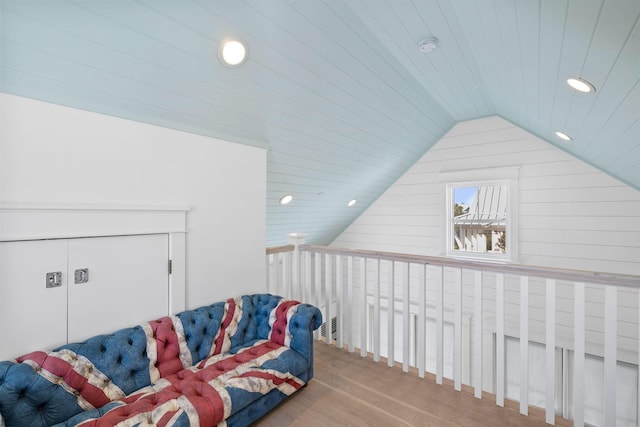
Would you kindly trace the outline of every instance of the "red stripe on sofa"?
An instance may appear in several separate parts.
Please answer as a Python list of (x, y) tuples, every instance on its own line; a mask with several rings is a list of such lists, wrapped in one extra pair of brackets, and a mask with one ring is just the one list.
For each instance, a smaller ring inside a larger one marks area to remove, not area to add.
[(242, 352), (235, 355), (231, 355), (227, 358), (218, 361), (204, 368), (195, 374), (200, 378), (208, 382), (235, 369), (242, 364), (248, 363), (263, 356), (281, 346), (271, 342), (265, 342), (254, 346)]
[(171, 419), (180, 412), (182, 411), (180, 410), (176, 410), (174, 411), (165, 413), (156, 423), (156, 427), (165, 427), (171, 425), (176, 421)]
[[(108, 403), (112, 400), (105, 394), (103, 390), (91, 384), (85, 376), (77, 372), (72, 364), (58, 357), (54, 354), (49, 354), (42, 352), (34, 352), (16, 359), (21, 363), (28, 361), (35, 363), (41, 370), (40, 375), (43, 375), (43, 372), (47, 372), (54, 376), (59, 378), (63, 382), (71, 389), (76, 392), (85, 400), (94, 407), (98, 408)], [(68, 356), (74, 360), (78, 357), (74, 353), (67, 351)], [(53, 379), (49, 377), (50, 382)]]
[(156, 341), (157, 355), (156, 367), (159, 371), (160, 377), (165, 377), (184, 369), (183, 363), (180, 358), (180, 346), (178, 337), (172, 318), (167, 316), (148, 323), (151, 327)]
[(278, 344), (283, 345), (285, 344), (286, 330), (288, 320), (287, 317), (287, 313), (290, 308), (296, 305), (301, 304), (297, 301), (293, 300), (287, 300), (289, 301), (284, 301), (277, 305), (275, 309), (275, 321), (271, 327), (270, 340)]
[(291, 378), (287, 378), (279, 377), (269, 372), (265, 371), (247, 371), (239, 376), (244, 378), (247, 377), (259, 378), (271, 381), (275, 385), (277, 386), (284, 383), (288, 384), (297, 390), (303, 387), (304, 383), (295, 380)]
[(42, 351), (34, 351), (36, 352), (29, 353), (17, 358), (16, 360), (18, 363), (22, 363), (26, 360), (29, 360), (34, 362), (39, 366), (41, 366), (44, 361), (47, 357), (47, 353)]
[(233, 319), (236, 306), (234, 299), (231, 298), (227, 300), (226, 309), (226, 313), (225, 317), (222, 322), (218, 332), (215, 339), (215, 348), (213, 354), (221, 354), (225, 338), (226, 330), (229, 326)]

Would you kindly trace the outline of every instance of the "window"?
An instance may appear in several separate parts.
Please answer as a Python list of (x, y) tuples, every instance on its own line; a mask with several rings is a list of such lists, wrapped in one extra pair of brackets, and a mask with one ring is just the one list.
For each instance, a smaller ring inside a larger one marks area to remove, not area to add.
[(453, 213), (453, 231), (451, 245), (454, 252), (465, 252), (506, 255), (506, 245), (507, 193), (508, 189), (507, 185), (496, 185), (485, 185), (470, 187), (452, 187)]
[(517, 261), (517, 168), (499, 168), (495, 170), (468, 171), (443, 174), (445, 213), (446, 222), (444, 239), (445, 253), (448, 256), (481, 260), (506, 262), (507, 261)]

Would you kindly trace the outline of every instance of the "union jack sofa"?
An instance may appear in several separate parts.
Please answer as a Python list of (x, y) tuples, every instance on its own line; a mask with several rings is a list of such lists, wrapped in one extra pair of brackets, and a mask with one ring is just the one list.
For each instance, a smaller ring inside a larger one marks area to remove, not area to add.
[(10, 427), (151, 425), (164, 426), (245, 426), (259, 418), (313, 378), (313, 332), (322, 322), (320, 311), (315, 307), (268, 294), (244, 296), (170, 316), (105, 335), (96, 336), (81, 343), (68, 344), (50, 352), (33, 352), (11, 361), (0, 362), (0, 427)]

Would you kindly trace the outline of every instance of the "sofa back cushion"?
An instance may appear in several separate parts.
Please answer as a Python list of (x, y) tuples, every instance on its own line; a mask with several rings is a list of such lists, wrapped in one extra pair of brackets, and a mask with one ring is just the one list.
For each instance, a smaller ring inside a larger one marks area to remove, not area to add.
[(27, 354), (14, 361), (0, 362), (0, 409), (6, 425), (48, 426), (63, 421), (84, 410), (102, 406), (110, 401), (122, 398), (127, 394), (150, 384), (149, 361), (147, 354), (147, 340), (143, 328), (139, 326), (121, 330), (109, 335), (96, 336), (84, 342), (66, 345), (47, 353), (39, 351)]
[(273, 311), (276, 307), (284, 299), (281, 297), (268, 294), (258, 294), (250, 296), (251, 297), (256, 308), (256, 316), (257, 334), (256, 338), (261, 339), (270, 339), (271, 329), (270, 319)]
[(241, 297), (183, 312), (177, 315), (183, 329), (185, 343), (190, 352), (192, 366), (206, 358), (229, 350), (252, 340), (256, 339), (256, 310), (253, 297), (249, 296)]

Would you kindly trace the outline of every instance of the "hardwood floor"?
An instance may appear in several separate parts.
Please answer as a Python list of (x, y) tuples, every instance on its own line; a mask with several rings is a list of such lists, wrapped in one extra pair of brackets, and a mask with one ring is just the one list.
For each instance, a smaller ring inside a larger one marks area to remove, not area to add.
[[(414, 368), (408, 373), (403, 372), (400, 364), (390, 369), (385, 362), (374, 362), (371, 357), (364, 358), (321, 342), (315, 342), (315, 376), (307, 386), (284, 401), (281, 405), (253, 425), (257, 427), (308, 426), (328, 427), (335, 426), (445, 426), (504, 426), (523, 427), (546, 426), (543, 411), (537, 408), (530, 408), (530, 416), (526, 417), (519, 414), (517, 403), (508, 401), (503, 409), (495, 405), (495, 397), (485, 393), (482, 400), (474, 398), (471, 389), (464, 387), (462, 392), (456, 392), (451, 383), (440, 386), (435, 383), (435, 377), (431, 375), (421, 379)], [(570, 426), (571, 422), (558, 418), (555, 425)]]

